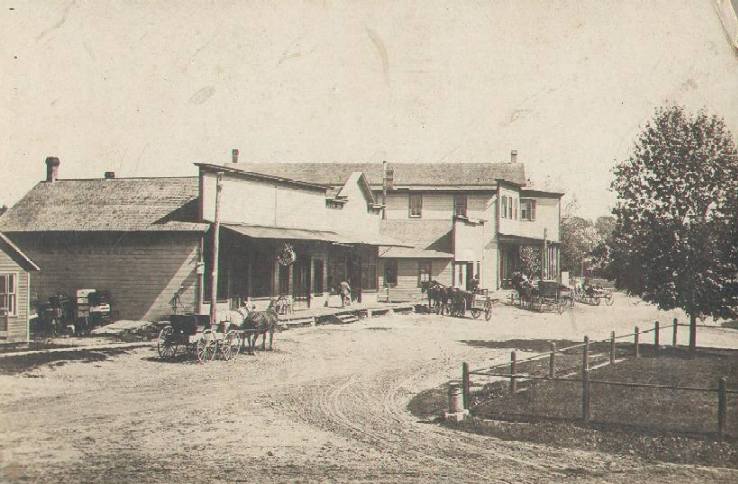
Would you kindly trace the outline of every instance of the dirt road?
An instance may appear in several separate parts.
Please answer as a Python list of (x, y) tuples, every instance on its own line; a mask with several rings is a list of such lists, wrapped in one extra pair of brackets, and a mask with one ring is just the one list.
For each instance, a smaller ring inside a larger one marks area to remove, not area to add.
[[(478, 366), (509, 353), (503, 342), (493, 349), (468, 342), (550, 338), (579, 339), (585, 333), (597, 338), (659, 317), (663, 321), (674, 316), (651, 308), (622, 301), (612, 308), (579, 307), (565, 316), (533, 314), (512, 308), (499, 308), (491, 322), (413, 315), (364, 320), (351, 325), (304, 328), (277, 334), (275, 352), (200, 365), (189, 362), (160, 363), (153, 349), (140, 349), (102, 361), (49, 364), (20, 375), (0, 377), (0, 447), (2, 451), (1, 475), (6, 481), (79, 482), (281, 482), (285, 481), (478, 482), (549, 482), (576, 478), (592, 482), (636, 482), (737, 481), (737, 471), (644, 462), (633, 458), (512, 442), (458, 432), (414, 418), (405, 408), (414, 394), (458, 377), (461, 360)], [(737, 330), (704, 330), (700, 342), (738, 346)]]

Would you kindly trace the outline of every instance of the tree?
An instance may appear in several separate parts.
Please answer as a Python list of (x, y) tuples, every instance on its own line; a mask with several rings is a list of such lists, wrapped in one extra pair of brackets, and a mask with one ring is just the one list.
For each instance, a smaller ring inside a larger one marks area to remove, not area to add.
[(584, 260), (588, 258), (594, 248), (602, 241), (593, 223), (589, 220), (576, 216), (572, 215), (561, 220), (561, 244), (560, 248), (561, 266), (562, 270), (567, 271), (573, 274), (580, 274)]
[(540, 275), (542, 267), (541, 262), (541, 248), (536, 246), (524, 245), (519, 246), (520, 271), (529, 278), (534, 278)]
[(738, 155), (735, 144), (722, 119), (702, 112), (692, 115), (679, 106), (657, 108), (653, 119), (642, 129), (630, 158), (614, 168), (615, 178), (612, 185), (618, 199), (614, 213), (616, 222), (610, 245), (610, 265), (618, 285), (665, 310), (682, 308), (690, 317), (690, 353), (694, 354), (696, 347), (696, 319), (704, 316), (729, 317), (738, 305), (738, 271), (736, 219), (738, 208)]

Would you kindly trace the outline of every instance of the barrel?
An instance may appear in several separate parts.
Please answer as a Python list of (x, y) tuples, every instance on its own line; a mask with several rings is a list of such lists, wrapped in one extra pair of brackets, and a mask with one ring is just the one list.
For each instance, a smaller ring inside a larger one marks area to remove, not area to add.
[(456, 383), (451, 383), (449, 386), (449, 391), (448, 395), (449, 401), (449, 414), (458, 413), (463, 411), (463, 403), (462, 390), (460, 384)]

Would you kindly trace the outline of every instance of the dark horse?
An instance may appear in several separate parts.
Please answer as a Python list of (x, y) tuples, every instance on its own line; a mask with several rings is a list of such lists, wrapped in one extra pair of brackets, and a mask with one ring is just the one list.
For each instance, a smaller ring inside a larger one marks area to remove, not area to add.
[(437, 314), (444, 314), (448, 313), (448, 305), (450, 292), (448, 288), (433, 279), (424, 283), (423, 284), (423, 289), (428, 293), (429, 309)]
[(533, 298), (538, 295), (538, 289), (525, 275), (519, 272), (512, 273), (511, 284), (518, 294), (520, 302), (520, 307), (523, 308), (531, 306)]
[(244, 331), (245, 336), (245, 340), (248, 344), (249, 350), (249, 354), (254, 354), (255, 347), (259, 336), (262, 336), (262, 351), (266, 351), (266, 342), (267, 334), (269, 334), (269, 350), (273, 350), (273, 335), (277, 328), (278, 320), (278, 315), (275, 308), (276, 300), (272, 299), (269, 305), (265, 311), (249, 311), (240, 325), (240, 329)]

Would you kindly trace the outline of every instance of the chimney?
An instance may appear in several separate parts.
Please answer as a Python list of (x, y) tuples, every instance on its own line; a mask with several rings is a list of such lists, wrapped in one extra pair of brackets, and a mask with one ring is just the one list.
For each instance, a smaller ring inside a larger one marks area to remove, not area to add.
[(115, 177), (115, 172), (111, 171), (106, 171), (104, 174), (104, 178), (107, 180), (114, 179)]
[(516, 163), (517, 161), (517, 154), (518, 156), (517, 150), (511, 150), (510, 157), (510, 162), (512, 163)]
[(237, 148), (233, 148), (235, 149), (232, 149), (232, 163), (238, 163), (239, 151)]
[(47, 168), (46, 182), (51, 183), (55, 182), (57, 180), (59, 171), (60, 162), (59, 158), (55, 157), (47, 157), (45, 161)]

